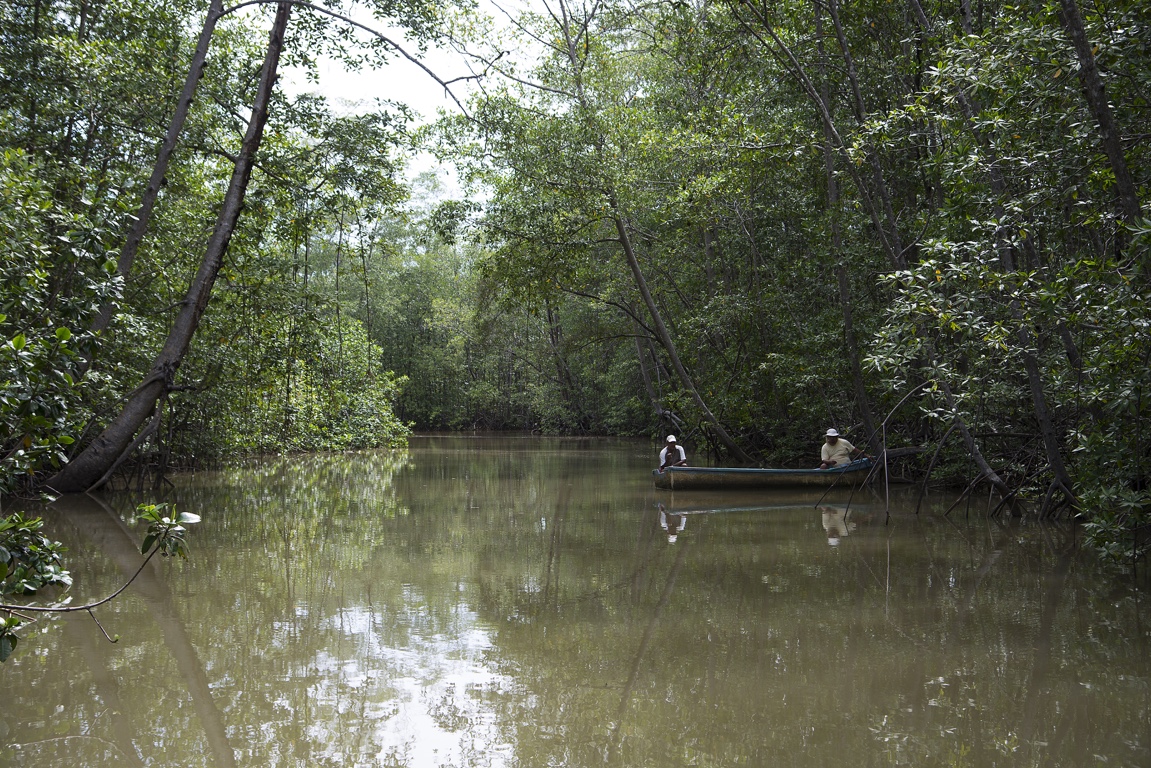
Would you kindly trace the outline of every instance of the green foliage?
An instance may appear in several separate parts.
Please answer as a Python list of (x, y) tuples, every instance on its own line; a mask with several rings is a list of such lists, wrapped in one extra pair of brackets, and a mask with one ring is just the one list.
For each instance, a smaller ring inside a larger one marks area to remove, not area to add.
[[(1094, 539), (1105, 549), (1144, 520), (1151, 505), (1147, 432), (1149, 221), (1123, 221), (1115, 199), (1116, 176), (1078, 77), (1079, 63), (1054, 6), (960, 5), (931, 15), (926, 29), (906, 5), (868, 1), (858, 4), (569, 4), (567, 17), (528, 13), (519, 20), (540, 48), (510, 57), (497, 32), (441, 4), (370, 2), (372, 15), (398, 20), (423, 42), (447, 27), (494, 63), (466, 118), (447, 118), (433, 135), (442, 156), (457, 160), (469, 193), (455, 201), (424, 178), (409, 189), (399, 182), (404, 154), (416, 146), (406, 107), (384, 103), (342, 116), (315, 94), (278, 100), (245, 208), (203, 322), (163, 404), (165, 425), (138, 458), (162, 468), (250, 453), (380, 446), (402, 441), (408, 429), (510, 428), (579, 433), (680, 433), (705, 445), (707, 415), (682, 384), (621, 246), (621, 230), (699, 396), (741, 444), (772, 464), (806, 462), (828, 423), (848, 428), (884, 414), (921, 381), (938, 383), (891, 418), (888, 441), (934, 449), (960, 414), (996, 471), (1025, 496), (1038, 501), (1050, 486), (1053, 453), (1066, 465)], [(94, 431), (144, 377), (198, 261), (243, 122), (262, 48), (257, 15), (226, 20), (137, 263), (123, 286), (109, 271), (183, 75), (196, 4), (149, 5), (130, 0), (91, 16), (68, 3), (5, 6), (0, 97), (0, 224), (6, 247), (0, 296), (0, 493), (22, 490)], [(1141, 134), (1150, 89), (1145, 2), (1082, 8), (1131, 175), (1145, 200), (1151, 160)], [(321, 50), (357, 64), (379, 64), (391, 55), (381, 41), (360, 49), (335, 21), (301, 11), (286, 57), (307, 67)], [(955, 437), (940, 456), (947, 477), (964, 480), (973, 469)], [(118, 311), (110, 333), (97, 340), (85, 333), (97, 308), (113, 299)]]
[[(521, 22), (547, 44), (530, 65), (474, 101), (475, 132), (448, 123), (444, 135), (464, 152), (468, 178), (485, 184), (483, 280), (504, 307), (540, 316), (558, 309), (564, 331), (579, 327), (565, 294), (622, 310), (599, 353), (611, 359), (648, 321), (620, 258), (613, 216), (632, 229), (641, 267), (700, 391), (722, 420), (770, 461), (794, 461), (828, 422), (845, 426), (860, 419), (842, 324), (849, 307), (867, 365), (855, 383), (870, 391), (874, 410), (884, 412), (924, 379), (937, 382), (887, 424), (888, 441), (935, 448), (960, 414), (998, 473), (1025, 498), (1041, 499), (1050, 486), (1054, 451), (1073, 477), (1082, 514), (1113, 532), (1140, 524), (1149, 510), (1146, 391), (1148, 353), (1146, 222), (1122, 223), (1114, 199), (1114, 175), (1075, 71), (1079, 66), (1055, 7), (980, 6), (977, 14), (932, 15), (925, 30), (905, 6), (877, 3), (838, 8), (837, 28), (826, 5), (814, 30), (811, 4), (635, 7), (618, 4), (571, 10), (571, 23), (527, 14)], [(1145, 7), (1125, 3), (1083, 12), (1122, 136), (1135, 136), (1146, 108), (1147, 49), (1131, 42), (1149, 24)], [(645, 357), (659, 387), (652, 399), (694, 424), (694, 407), (664, 376), (666, 360)], [(946, 477), (965, 480), (973, 466), (955, 436), (937, 465)], [(1148, 184), (1146, 142), (1126, 140), (1127, 162), (1141, 190)], [(830, 128), (812, 118), (816, 99), (826, 99)], [(834, 267), (846, 267), (848, 293), (841, 295)], [(548, 421), (571, 418), (553, 399)]]
[[(91, 440), (148, 372), (199, 262), (244, 123), (266, 36), (259, 15), (225, 17), (213, 37), (211, 59), (141, 249), (124, 285), (113, 277), (116, 258), (155, 156), (155, 140), (167, 122), (183, 80), (203, 6), (178, 2), (160, 7), (130, 1), (92, 13), (68, 3), (40, 3), (40, 16), (21, 4), (0, 11), (11, 42), (0, 55), (6, 72), (21, 73), (17, 90), (0, 82), (0, 149), (6, 149), (3, 225), (7, 249), (0, 300), (0, 422), (5, 428), (0, 493), (18, 490), (66, 459), (67, 445)], [(308, 283), (325, 264), (311, 265), (298, 249), (337, 235), (352, 201), (364, 217), (401, 201), (399, 152), (411, 145), (404, 106), (341, 117), (316, 97), (306, 96), (277, 105), (242, 219), (217, 282), (216, 294), (168, 396), (160, 404), (164, 426), (124, 467), (151, 465), (160, 470), (241, 453), (392, 444), (406, 433), (390, 410), (401, 379), (360, 362), (378, 356), (356, 328)], [(421, 37), (434, 33), (443, 12), (421, 3), (373, 3), (372, 12), (412, 25)], [(291, 38), (295, 46), (322, 45), (351, 57), (350, 39), (302, 17)], [(116, 301), (112, 327), (97, 340), (88, 332), (97, 311)], [(270, 421), (269, 391), (286, 393)], [(301, 374), (302, 389), (288, 395), (295, 373)], [(344, 359), (346, 333), (357, 363)], [(290, 418), (294, 410), (307, 411), (305, 419)]]
[(289, 432), (282, 438), (291, 450), (341, 450), (392, 446), (401, 442), (408, 432), (393, 412), (393, 404), (405, 381), (378, 367), (380, 349), (369, 342), (362, 326), (357, 321), (346, 320), (340, 325), (339, 338), (331, 332), (321, 339), (315, 355), (301, 361), (289, 405)]
[(30, 160), (22, 151), (8, 149), (0, 157), (0, 239), (4, 252), (0, 265), (0, 435), (0, 494), (23, 489), (39, 470), (59, 466), (82, 426), (81, 385), (77, 380), (78, 350), (93, 342), (86, 330), (100, 301), (108, 300), (116, 288), (101, 226), (96, 222), (109, 214), (91, 203), (85, 212), (70, 212), (52, 199), (47, 169)]
[(18, 513), (0, 519), (0, 595), (29, 595), (49, 586), (68, 587), (71, 583), (71, 577), (62, 567), (62, 547), (59, 542), (53, 542), (42, 533), (43, 521), (39, 518), (30, 518)]
[[(826, 408), (838, 411), (852, 382), (841, 375), (844, 350), (832, 267), (842, 254), (827, 258), (826, 227), (834, 213), (822, 211), (822, 156), (811, 134), (796, 134), (796, 123), (811, 114), (773, 64), (748, 52), (723, 7), (711, 6), (699, 15), (681, 4), (635, 13), (614, 4), (611, 10), (573, 21), (580, 55), (573, 60), (562, 44), (543, 53), (531, 74), (475, 103), (479, 129), (467, 144), (458, 132), (450, 135), (477, 155), (474, 177), (489, 183), (490, 201), (484, 212), (482, 234), (491, 251), (479, 266), (506, 306), (543, 314), (559, 307), (562, 328), (569, 336), (582, 330), (570, 307), (591, 298), (601, 318), (600, 333), (580, 337), (598, 348), (599, 360), (643, 357), (644, 365), (619, 366), (609, 389), (615, 406), (648, 402), (690, 424), (704, 420), (694, 401), (682, 392), (668, 355), (654, 339), (653, 323), (621, 252), (615, 219), (629, 229), (638, 260), (657, 307), (667, 318), (680, 356), (708, 406), (730, 430), (771, 460), (796, 461), (790, 430), (817, 432)], [(856, 316), (873, 323), (866, 276), (875, 263), (873, 252), (855, 244), (863, 289)], [(561, 39), (565, 31), (544, 18), (529, 18), (541, 40)], [(629, 419), (630, 429), (656, 433), (667, 430), (646, 406), (647, 418)], [(797, 371), (809, 372), (810, 387), (793, 389)], [(594, 410), (604, 401), (599, 397), (580, 397), (581, 404)], [(602, 382), (603, 363), (590, 362), (588, 371)], [(812, 411), (821, 411), (797, 421), (796, 410)], [(578, 379), (584, 394), (592, 377)], [(484, 176), (478, 162), (495, 167)]]
[[(43, 521), (39, 518), (29, 518), (17, 513), (0, 519), (0, 597), (32, 595), (47, 587), (60, 587), (66, 589), (72, 582), (70, 574), (62, 566), (63, 545), (49, 539), (42, 533)], [(0, 662), (6, 661), (18, 644), (19, 638), (16, 633), (25, 622), (24, 618), (10, 610), (0, 609), (5, 615), (0, 618)]]
[[(28, 518), (19, 513), (0, 519), (0, 597), (14, 596), (25, 597), (36, 594), (44, 588), (54, 586), (66, 589), (72, 584), (72, 577), (62, 566), (63, 545), (49, 539), (41, 533), (43, 522), (41, 518)], [(192, 513), (169, 511), (169, 504), (140, 504), (137, 508), (137, 520), (148, 524), (139, 552), (150, 558), (154, 554), (187, 558), (186, 526), (200, 522), (200, 517)], [(28, 622), (26, 610), (22, 611), (18, 605), (4, 604), (0, 609), (6, 615), (0, 619), (0, 662), (6, 661), (19, 643), (17, 632)], [(98, 603), (79, 607), (38, 609), (46, 612), (90, 609), (113, 598), (118, 592)]]
[[(362, 324), (351, 318), (325, 322), (316, 317), (307, 339), (292, 338), (292, 328), (263, 326), (257, 339), (225, 340), (212, 349), (199, 351), (189, 363), (194, 371), (215, 371), (211, 388), (184, 394), (173, 404), (172, 418), (176, 426), (173, 447), (179, 455), (211, 460), (261, 453), (340, 450), (385, 447), (402, 443), (409, 430), (396, 416), (394, 405), (405, 380), (380, 367), (381, 348), (369, 342)], [(281, 350), (283, 356), (274, 356), (273, 349)]]
[[(923, 207), (918, 215), (924, 232), (916, 265), (887, 279), (893, 295), (870, 360), (897, 387), (922, 375), (948, 383), (962, 416), (973, 430), (990, 436), (984, 450), (1008, 482), (1038, 497), (1048, 488), (1047, 456), (1033, 390), (1023, 368), (1030, 357), (1039, 366), (1048, 413), (1071, 476), (1090, 540), (1106, 554), (1131, 556), (1131, 530), (1146, 522), (1151, 500), (1146, 490), (1151, 467), (1142, 435), (1149, 413), (1144, 403), (1149, 350), (1145, 260), (1147, 251), (1137, 221), (1125, 232), (1113, 203), (1114, 177), (1074, 72), (1078, 65), (1052, 9), (1044, 16), (1005, 6), (997, 11), (994, 34), (943, 36), (924, 88), (909, 105), (871, 121), (869, 138), (896, 147), (917, 148), (937, 195), (935, 205)], [(1123, 55), (1110, 60), (1116, 71), (1143, 67), (1118, 30), (1093, 27), (1089, 32), (1124, 49)], [(1117, 77), (1106, 82), (1120, 114), (1141, 98), (1128, 91), (1129, 80)], [(942, 398), (929, 395), (921, 402), (925, 417), (950, 421)], [(1132, 171), (1145, 180), (1147, 164), (1138, 150), (1127, 157)], [(1097, 51), (1103, 60), (1112, 44), (1102, 41)], [(1015, 437), (996, 441), (997, 432)], [(1088, 25), (1104, 21), (1089, 15)]]
[(176, 513), (174, 506), (169, 510), (169, 504), (140, 504), (137, 508), (137, 520), (149, 524), (140, 547), (141, 554), (148, 555), (154, 551), (164, 556), (178, 556), (187, 560), (186, 526), (200, 522), (201, 518), (196, 514), (184, 512)]

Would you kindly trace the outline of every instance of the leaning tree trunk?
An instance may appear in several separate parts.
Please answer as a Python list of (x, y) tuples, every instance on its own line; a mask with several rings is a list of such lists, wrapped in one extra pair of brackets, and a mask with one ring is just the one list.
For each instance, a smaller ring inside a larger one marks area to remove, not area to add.
[(268, 110), (292, 3), (282, 1), (278, 6), (250, 120), (236, 164), (201, 265), (186, 295), (168, 338), (143, 383), (129, 395), (122, 411), (99, 436), (46, 484), (52, 489), (61, 493), (91, 491), (106, 483), (111, 470), (130, 447), (137, 432), (148, 420), (160, 397), (168, 391), (199, 324), (240, 213), (268, 115)]
[(1079, 76), (1087, 103), (1099, 130), (1100, 140), (1116, 180), (1116, 186), (1123, 218), (1129, 222), (1135, 221), (1141, 214), (1141, 208), (1136, 188), (1124, 155), (1121, 138), (1116, 127), (1105, 89), (1097, 67), (1091, 46), (1087, 39), (1083, 20), (1076, 0), (1060, 0), (1059, 17), (1072, 42), (1079, 64)]
[[(843, 59), (845, 69), (848, 76), (853, 107), (858, 126), (862, 128), (866, 125), (868, 113), (859, 84), (856, 67), (840, 17), (837, 0), (828, 0), (827, 4)], [(897, 262), (904, 261), (904, 250), (893, 205), (891, 192), (886, 180), (877, 150), (870, 143), (866, 148), (867, 157), (872, 169), (872, 176), (888, 227), (888, 236), (892, 248), (898, 255)], [(828, 102), (826, 111), (830, 115), (831, 106)]]
[(619, 239), (636, 285), (652, 319), (657, 336), (668, 355), (673, 368), (683, 387), (688, 392), (721, 443), (739, 460), (746, 463), (754, 463), (754, 460), (739, 447), (707, 405), (680, 359), (673, 340), (664, 322), (648, 286), (633, 248), (628, 229), (616, 201), (612, 196), (610, 202)]
[[(208, 50), (218, 19), (224, 14), (222, 0), (211, 0), (209, 8), (178, 103), (161, 146), (148, 183), (117, 263), (117, 275), (126, 280), (149, 223), (161, 186), (205, 68)], [(108, 302), (102, 306), (91, 330), (97, 334), (106, 330), (116, 309), (115, 302)], [(84, 366), (90, 363), (90, 354)]]
[[(609, 185), (605, 191), (620, 244), (637, 288), (651, 317), (658, 341), (666, 352), (677, 377), (721, 443), (739, 461), (750, 464), (755, 462), (735, 441), (707, 405), (682, 362), (671, 335), (653, 298), (633, 247), (626, 216), (620, 203), (614, 185)], [(577, 46), (577, 36), (573, 35), (571, 28), (572, 20), (564, 0), (559, 0), (559, 14), (552, 18), (560, 25), (575, 83), (576, 98), (585, 115), (594, 115), (595, 111), (589, 104), (580, 74), (584, 59)], [(605, 163), (602, 133), (596, 135), (595, 143), (601, 155), (601, 161)]]
[(940, 388), (944, 395), (949, 409), (953, 415), (954, 423), (959, 430), (969, 454), (975, 462), (982, 475), (1004, 498), (1008, 498), (1012, 495), (1012, 491), (989, 464), (984, 457), (961, 415), (952, 392), (946, 382), (940, 382)]
[[(897, 270), (906, 269), (906, 256), (897, 240), (887, 230), (884, 220), (886, 210), (881, 212), (882, 202), (877, 202), (856, 165), (848, 155), (848, 144), (836, 127), (826, 103), (794, 52), (777, 33), (765, 10), (746, 0), (736, 2), (736, 18), (743, 27), (773, 55), (782, 61), (814, 104), (825, 130), (837, 152), (845, 158), (844, 168), (855, 184), (863, 204), (870, 217), (876, 235), (893, 268)], [(751, 12), (767, 38), (762, 35), (760, 29), (738, 15), (738, 8), (744, 8)], [(873, 180), (883, 182), (882, 173), (877, 178), (873, 172)]]

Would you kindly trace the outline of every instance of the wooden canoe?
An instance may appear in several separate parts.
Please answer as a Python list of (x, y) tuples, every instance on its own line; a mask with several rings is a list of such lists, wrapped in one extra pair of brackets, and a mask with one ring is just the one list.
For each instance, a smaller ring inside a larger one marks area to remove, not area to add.
[(670, 467), (663, 471), (653, 470), (655, 488), (669, 490), (685, 490), (708, 489), (713, 490), (763, 488), (806, 487), (830, 487), (833, 483), (836, 487), (851, 488), (861, 484), (867, 479), (872, 463), (865, 458), (841, 467), (824, 470), (814, 469), (777, 469), (698, 467)]

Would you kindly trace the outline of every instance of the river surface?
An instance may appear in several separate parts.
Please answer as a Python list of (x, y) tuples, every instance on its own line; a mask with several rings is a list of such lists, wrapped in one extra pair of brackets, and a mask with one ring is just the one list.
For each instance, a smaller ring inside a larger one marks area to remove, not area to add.
[(649, 476), (657, 449), (643, 441), (427, 435), (403, 451), (273, 459), (184, 478), (160, 494), (69, 497), (39, 511), (69, 550), (73, 605), (106, 596), (139, 567), (142, 528), (131, 519), (139, 501), (167, 501), (204, 519), (189, 531), (190, 559), (151, 563), (123, 596), (94, 612), (40, 620), (0, 670), (0, 766), (365, 766), (537, 768), (723, 766), (1151, 766), (1151, 622), (1146, 577), (1101, 569), (1073, 527), (986, 516), (985, 500), (950, 508), (952, 497), (929, 496), (916, 515), (917, 489), (865, 491), (728, 493), (656, 491)]

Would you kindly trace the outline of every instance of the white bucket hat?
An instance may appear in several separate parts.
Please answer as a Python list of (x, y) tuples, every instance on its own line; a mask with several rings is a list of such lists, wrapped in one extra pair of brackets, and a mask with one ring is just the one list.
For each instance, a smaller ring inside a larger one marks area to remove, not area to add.
[(668, 435), (666, 439), (666, 442), (677, 442), (675, 436), (673, 435)]
[(838, 431), (834, 428), (831, 428), (826, 431), (826, 436), (833, 436), (838, 437), (839, 435)]

